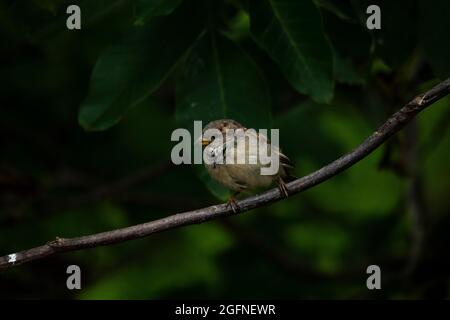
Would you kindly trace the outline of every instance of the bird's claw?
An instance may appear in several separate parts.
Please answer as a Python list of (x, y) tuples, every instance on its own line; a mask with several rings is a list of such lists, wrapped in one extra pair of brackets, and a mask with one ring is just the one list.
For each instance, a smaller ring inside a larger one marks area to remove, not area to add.
[(287, 199), (289, 196), (289, 194), (288, 189), (285, 183), (281, 178), (280, 176), (279, 180), (279, 184), (278, 185), (281, 195), (284, 195)]
[(235, 197), (230, 197), (228, 201), (227, 202), (226, 208), (228, 208), (230, 207), (235, 215), (240, 209), (240, 208), (235, 199), (233, 198)]

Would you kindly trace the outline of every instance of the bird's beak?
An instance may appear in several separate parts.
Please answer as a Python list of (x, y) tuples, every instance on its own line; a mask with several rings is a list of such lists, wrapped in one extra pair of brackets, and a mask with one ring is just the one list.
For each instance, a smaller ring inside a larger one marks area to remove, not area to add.
[(208, 139), (202, 138), (202, 145), (204, 146), (208, 146), (210, 144), (210, 140)]

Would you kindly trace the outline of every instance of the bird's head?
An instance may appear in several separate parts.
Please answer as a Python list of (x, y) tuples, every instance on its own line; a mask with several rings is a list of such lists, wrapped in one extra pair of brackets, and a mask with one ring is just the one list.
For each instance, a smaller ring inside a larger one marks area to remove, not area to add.
[(202, 140), (202, 144), (203, 146), (207, 146), (214, 141), (214, 136), (209, 137), (204, 137), (204, 134), (206, 130), (211, 129), (216, 129), (220, 131), (222, 133), (223, 137), (223, 141), (225, 141), (226, 131), (230, 129), (236, 130), (237, 129), (245, 129), (246, 128), (236, 121), (231, 119), (219, 119), (221, 120), (217, 120), (209, 122), (203, 129)]

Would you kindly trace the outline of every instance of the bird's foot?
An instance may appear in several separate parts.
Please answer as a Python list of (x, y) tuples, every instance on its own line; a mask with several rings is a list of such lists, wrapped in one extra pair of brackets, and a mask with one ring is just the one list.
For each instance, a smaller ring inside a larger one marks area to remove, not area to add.
[(278, 182), (278, 187), (282, 196), (283, 194), (286, 198), (289, 197), (289, 194), (287, 186), (285, 182), (283, 181), (281, 177), (279, 177)]
[(227, 203), (226, 208), (228, 208), (230, 207), (235, 215), (240, 209), (240, 208), (235, 199), (232, 195), (228, 200)]

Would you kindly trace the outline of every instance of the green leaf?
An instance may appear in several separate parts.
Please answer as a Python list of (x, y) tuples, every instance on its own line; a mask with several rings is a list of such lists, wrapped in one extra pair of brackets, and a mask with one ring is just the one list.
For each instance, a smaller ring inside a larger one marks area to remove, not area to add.
[(426, 59), (431, 66), (435, 75), (443, 79), (445, 79), (450, 76), (450, 43), (448, 33), (450, 29), (450, 2), (446, 0), (439, 0), (430, 5), (430, 3), (423, 1), (420, 2), (420, 40), (424, 50)]
[(157, 16), (164, 16), (169, 14), (173, 12), (178, 6), (182, 0), (138, 0), (136, 6), (136, 18), (135, 25), (142, 25), (148, 22), (152, 17)]
[[(129, 109), (141, 102), (157, 89), (164, 79), (170, 74), (174, 67), (187, 52), (202, 30), (202, 26), (194, 14), (181, 7), (170, 16), (154, 18), (149, 24), (142, 27), (136, 27), (130, 35), (121, 43), (108, 48), (100, 57), (97, 62), (92, 75), (88, 97), (81, 106), (79, 114), (79, 123), (87, 130), (104, 130), (116, 124)], [(180, 30), (179, 25), (184, 25)]]
[(208, 121), (226, 118), (233, 118), (248, 127), (259, 128), (267, 128), (270, 124), (270, 99), (267, 86), (262, 73), (251, 58), (233, 42), (224, 36), (212, 32), (208, 32), (202, 36), (191, 50), (177, 83), (177, 107), (176, 116), (179, 123), (191, 125), (194, 120), (202, 120), (205, 125)]
[(256, 40), (278, 64), (287, 78), (296, 90), (301, 93), (310, 95), (316, 102), (329, 102), (333, 96), (333, 64), (331, 47), (324, 34), (320, 12), (312, 1), (308, 0), (301, 1), (277, 0), (250, 0), (249, 9), (251, 25), (251, 32)]

